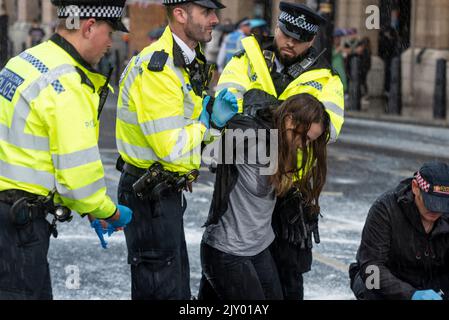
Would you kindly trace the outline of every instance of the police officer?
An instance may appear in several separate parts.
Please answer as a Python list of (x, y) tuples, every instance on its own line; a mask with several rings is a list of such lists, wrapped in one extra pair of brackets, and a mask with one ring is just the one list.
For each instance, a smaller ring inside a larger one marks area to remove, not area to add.
[(225, 7), (216, 0), (197, 1), (187, 0), (164, 0), (167, 10), (169, 24), (160, 39), (131, 60), (122, 78), (118, 103), (116, 136), (118, 149), (124, 162), (118, 193), (120, 203), (129, 206), (135, 213), (135, 218), (125, 232), (128, 250), (128, 261), (131, 265), (132, 299), (190, 299), (189, 266), (183, 223), (183, 214), (186, 208), (182, 187), (189, 189), (201, 162), (201, 147), (203, 140), (207, 140), (210, 118), (214, 118), (207, 107), (210, 96), (204, 99), (210, 76), (209, 68), (199, 43), (211, 41), (212, 28), (219, 23), (215, 10)]
[[(124, 227), (131, 218), (131, 211), (124, 207), (118, 208), (106, 194), (103, 168), (98, 147), (99, 111), (105, 101), (108, 84), (105, 76), (97, 72), (94, 67), (111, 45), (111, 35), (114, 30), (127, 31), (120, 21), (125, 0), (52, 0), (58, 8), (59, 22), (57, 32), (48, 41), (26, 51), (11, 59), (0, 73), (0, 279), (0, 299), (53, 299), (47, 256), (50, 234), (56, 235), (55, 222), (70, 220), (70, 210), (74, 210), (83, 215), (89, 214), (91, 218), (109, 222), (115, 228)], [(48, 213), (52, 213), (56, 219), (51, 226), (46, 218)]]
[[(323, 104), (330, 117), (331, 125), (330, 141), (336, 141), (344, 121), (344, 96), (342, 82), (324, 58), (323, 52), (317, 52), (312, 46), (321, 25), (326, 21), (306, 5), (280, 2), (280, 14), (275, 32), (274, 41), (263, 46), (253, 35), (242, 40), (244, 50), (236, 54), (227, 66), (219, 80), (217, 88), (218, 94), (225, 89), (234, 94), (238, 101), (240, 112), (244, 112), (249, 107), (279, 104), (294, 95), (304, 93), (311, 94)], [(302, 274), (310, 270), (311, 264), (312, 229), (317, 237), (317, 221), (319, 213), (318, 202), (300, 196), (304, 189), (311, 190), (307, 183), (312, 173), (311, 164), (306, 164), (301, 152), (298, 152), (298, 168), (303, 168), (295, 179), (301, 190), (294, 187), (289, 194), (294, 198), (279, 199), (273, 217), (273, 227), (276, 234), (276, 240), (272, 246), (272, 250), (280, 275), (285, 299), (303, 299)], [(295, 217), (306, 201), (308, 209), (304, 218)], [(220, 208), (214, 208), (216, 214), (220, 213)], [(295, 221), (298, 225), (291, 226), (290, 221)]]

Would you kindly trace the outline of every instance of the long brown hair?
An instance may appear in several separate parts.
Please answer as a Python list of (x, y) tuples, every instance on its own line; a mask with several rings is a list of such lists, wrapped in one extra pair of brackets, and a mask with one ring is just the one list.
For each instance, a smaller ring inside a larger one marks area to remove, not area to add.
[[(275, 110), (273, 115), (274, 127), (279, 130), (278, 139), (278, 171), (271, 177), (271, 181), (276, 191), (277, 196), (282, 197), (294, 186), (300, 191), (306, 204), (318, 206), (318, 199), (326, 181), (327, 167), (327, 152), (326, 148), (330, 135), (330, 123), (329, 116), (325, 110), (323, 105), (314, 97), (308, 94), (301, 94), (290, 97), (280, 107)], [(287, 140), (287, 132), (290, 130), (286, 128), (287, 119), (291, 119), (295, 127), (294, 132), (299, 135), (302, 143), (302, 163), (298, 168), (298, 150), (292, 141)], [(318, 123), (322, 124), (323, 130), (323, 134), (307, 146), (307, 135), (313, 123)]]

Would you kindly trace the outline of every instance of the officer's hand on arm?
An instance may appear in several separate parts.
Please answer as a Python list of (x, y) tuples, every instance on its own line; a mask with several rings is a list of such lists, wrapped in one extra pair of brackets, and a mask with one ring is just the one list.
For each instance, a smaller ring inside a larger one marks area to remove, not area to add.
[(213, 111), (211, 117), (212, 122), (219, 128), (223, 128), (227, 123), (231, 119), (238, 113), (238, 104), (237, 99), (234, 94), (226, 89), (223, 89), (215, 99), (213, 107)]
[(436, 292), (433, 290), (421, 290), (415, 292), (412, 297), (412, 300), (443, 300), (441, 296)]

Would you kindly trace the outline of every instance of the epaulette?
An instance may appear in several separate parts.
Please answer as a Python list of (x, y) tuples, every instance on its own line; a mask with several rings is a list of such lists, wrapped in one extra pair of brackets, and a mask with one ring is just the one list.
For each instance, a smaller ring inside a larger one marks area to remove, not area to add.
[(148, 70), (156, 72), (160, 72), (163, 71), (165, 65), (168, 59), (169, 55), (169, 54), (164, 51), (157, 51), (153, 53), (153, 54), (148, 65)]
[(240, 58), (244, 55), (246, 51), (243, 49), (239, 51), (234, 54), (234, 57)]

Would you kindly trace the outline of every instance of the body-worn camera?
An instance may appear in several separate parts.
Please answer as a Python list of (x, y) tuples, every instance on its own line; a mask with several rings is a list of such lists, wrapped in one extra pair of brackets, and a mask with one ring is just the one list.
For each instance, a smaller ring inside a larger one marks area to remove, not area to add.
[(187, 188), (188, 184), (196, 181), (199, 175), (199, 170), (193, 170), (185, 175), (180, 175), (177, 173), (166, 171), (160, 163), (156, 162), (146, 171), (146, 173), (133, 184), (133, 188), (137, 196), (142, 199), (146, 198), (155, 199), (165, 191), (171, 189), (176, 191), (180, 191)]

